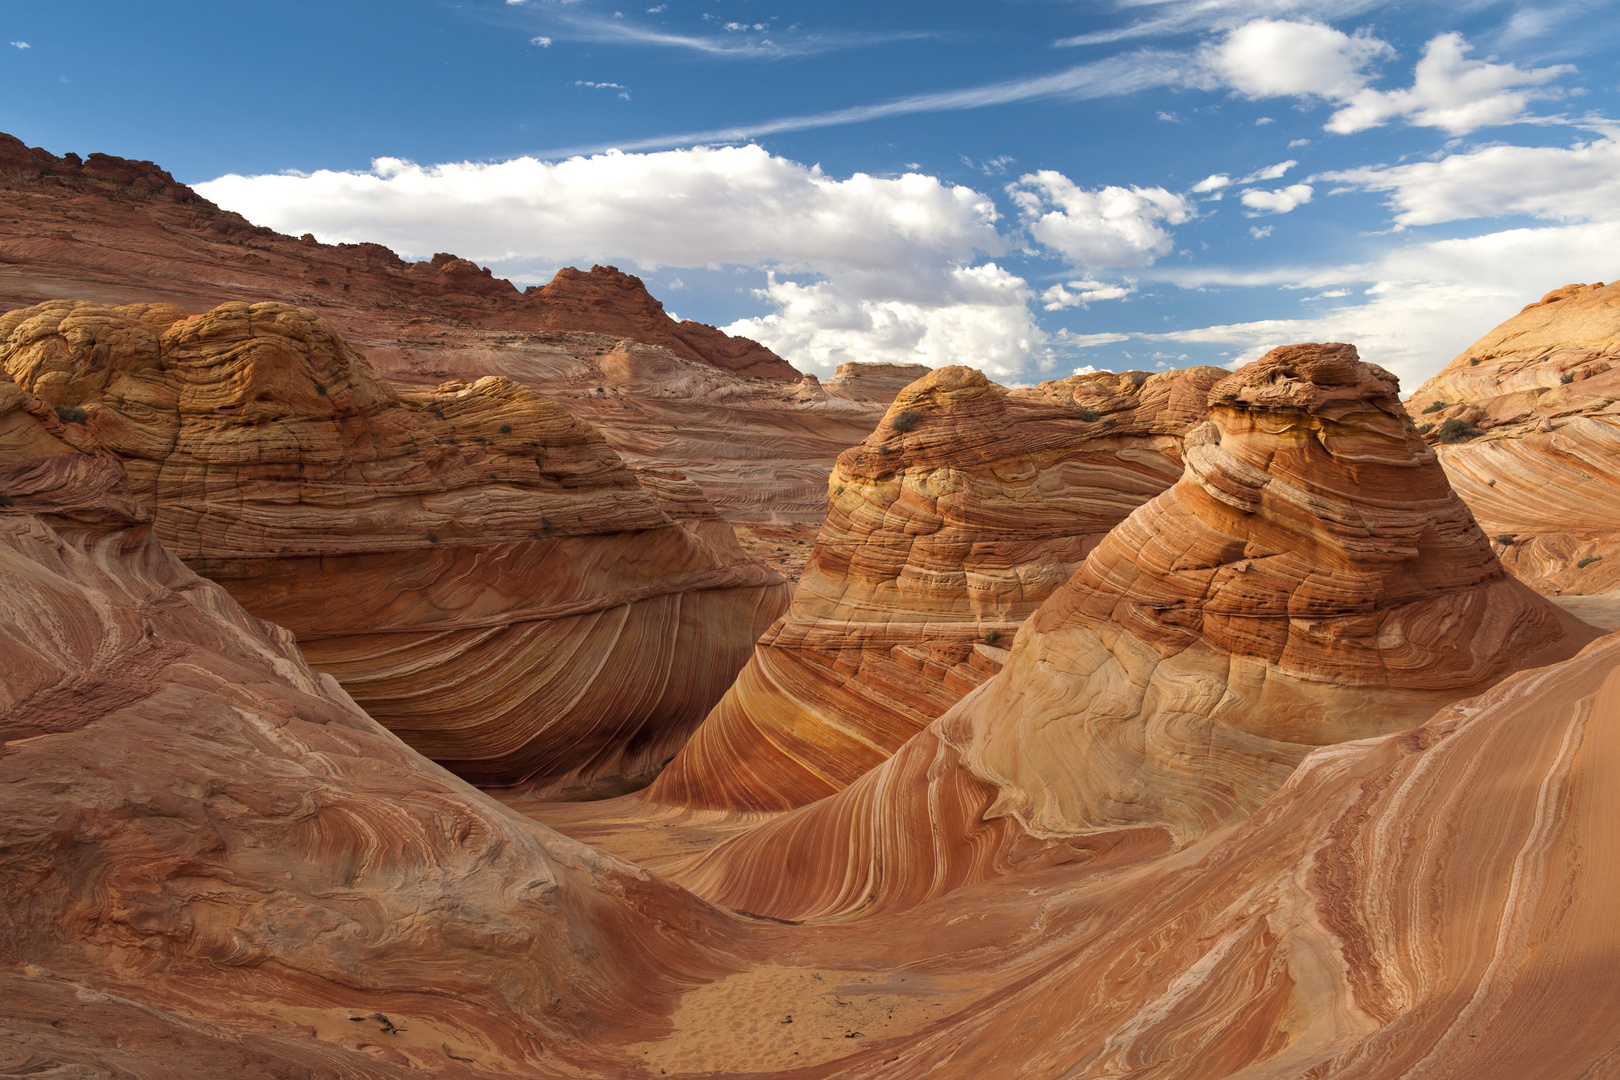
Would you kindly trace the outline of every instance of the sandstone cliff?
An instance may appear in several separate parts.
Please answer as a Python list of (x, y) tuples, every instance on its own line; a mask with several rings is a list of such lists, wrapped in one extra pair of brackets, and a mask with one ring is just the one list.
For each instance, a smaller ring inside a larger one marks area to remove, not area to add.
[(540, 793), (612, 790), (643, 783), (680, 745), (724, 690), (787, 599), (787, 586), (712, 528), (674, 523), (597, 434), (554, 403), (500, 377), (448, 383), (431, 393), (399, 394), (322, 321), (306, 311), (277, 304), (229, 304), (198, 317), (164, 305), (120, 307), (58, 301), (0, 317), (0, 367), (118, 457), (163, 542), (196, 570), (221, 583), (250, 611), (292, 629), (312, 664), (334, 675), (370, 713), (422, 752), (481, 784), (528, 782)]
[(730, 840), (675, 875), (699, 893), (732, 906), (779, 918), (826, 917), (915, 904), (1015, 867), (1079, 861), (1105, 865), (1188, 843), (1254, 813), (1314, 747), (1398, 731), (1519, 669), (1568, 657), (1596, 634), (1509, 577), (1401, 408), (1392, 375), (1359, 361), (1351, 345), (1302, 345), (1277, 350), (1213, 387), (1208, 422), (1187, 435), (1183, 477), (1116, 527), (1022, 628), (1000, 673), (844, 791)]
[(1613, 496), (1620, 476), (1620, 285), (1599, 283), (1559, 288), (1481, 338), (1414, 394), (1407, 408), (1426, 427), (1452, 482), (1496, 543), (1499, 556), (1512, 572), (1542, 593), (1596, 593), (1620, 589), (1620, 505)]
[(762, 638), (752, 660), (697, 734), (647, 794), (661, 803), (699, 808), (787, 809), (835, 792), (867, 771), (1000, 668), (1018, 625), (1076, 571), (1091, 547), (1133, 510), (1171, 484), (1181, 472), (1179, 438), (1203, 414), (1206, 391), (1227, 372), (1212, 368), (1170, 373), (1085, 376), (1010, 394), (974, 369), (955, 367), (930, 372), (899, 393), (878, 431), (841, 456), (829, 482), (828, 515), (786, 616)]
[(847, 362), (839, 365), (833, 377), (820, 384), (825, 393), (833, 397), (888, 406), (901, 391), (918, 379), (926, 376), (931, 369), (922, 364), (898, 364), (882, 362)]

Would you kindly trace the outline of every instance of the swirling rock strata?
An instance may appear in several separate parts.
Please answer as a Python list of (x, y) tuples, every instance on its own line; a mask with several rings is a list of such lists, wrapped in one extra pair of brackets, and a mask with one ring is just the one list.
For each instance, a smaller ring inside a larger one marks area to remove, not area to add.
[(898, 364), (883, 362), (847, 362), (839, 365), (833, 376), (819, 386), (828, 396), (888, 406), (908, 386), (927, 375), (931, 369), (923, 364)]
[(675, 875), (704, 896), (774, 918), (830, 917), (914, 903), (1031, 860), (1092, 861), (1122, 850), (1182, 845), (1245, 818), (1278, 789), (1311, 748), (1410, 728), (1443, 704), (1483, 690), (1515, 670), (1566, 658), (1596, 634), (1507, 575), (1400, 406), (1393, 376), (1358, 360), (1351, 345), (1302, 345), (1279, 349), (1216, 385), (1209, 395), (1209, 422), (1188, 434), (1183, 477), (1116, 527), (1020, 630), (1005, 668), (886, 762), (836, 795), (730, 840)]
[(1556, 289), (1474, 343), (1414, 394), (1407, 407), (1424, 424), (1455, 487), (1496, 542), (1502, 562), (1521, 579), (1543, 593), (1595, 593), (1620, 589), (1620, 507), (1612, 495), (1620, 479), (1620, 284), (1597, 283)]
[(319, 317), (280, 304), (229, 304), (196, 318), (164, 305), (117, 308), (58, 301), (0, 317), (0, 361), (16, 382), (47, 401), (121, 459), (133, 490), (152, 509), (158, 537), (193, 568), (224, 585), (249, 611), (293, 629), (312, 664), (333, 674), (371, 714), (430, 757), (481, 783), (529, 782), (539, 792), (613, 789), (645, 781), (677, 748), (721, 694), (788, 597), (784, 583), (729, 544), (674, 523), (593, 430), (553, 403), (499, 376), (447, 384), (430, 393), (399, 395)]
[(1203, 415), (1203, 397), (1224, 371), (1210, 368), (1148, 376), (1142, 373), (1088, 376), (1010, 394), (974, 369), (954, 367), (931, 372), (899, 393), (881, 426), (865, 442), (843, 453), (829, 481), (828, 514), (786, 616), (766, 634), (734, 686), (647, 794), (658, 802), (692, 807), (755, 810), (791, 808), (830, 794), (865, 773), (1000, 668), (1010, 641), (1024, 619), (1074, 573), (1092, 546), (1131, 511), (1170, 485), (1181, 470), (1179, 437)]
[[(9, 383), (0, 383), (0, 425), (34, 437), (0, 446), (0, 647), (6, 658), (0, 686), (0, 951), (7, 1025), (64, 996), (68, 1015), (99, 1004), (131, 1026), (117, 1042), (147, 1076), (190, 1074), (188, 1061), (163, 1059), (176, 1040), (253, 1046), (250, 1058), (321, 1075), (384, 1075), (448, 1065), (547, 1075), (601, 1065), (601, 1051), (585, 1042), (654, 1027), (679, 982), (712, 976), (722, 955), (724, 928), (678, 890), (513, 815), (411, 750), (364, 714), (334, 680), (307, 665), (289, 632), (250, 616), (218, 586), (194, 574), (158, 544), (147, 507), (125, 484), (116, 462)], [(654, 927), (680, 927), (682, 935), (653, 943)]]

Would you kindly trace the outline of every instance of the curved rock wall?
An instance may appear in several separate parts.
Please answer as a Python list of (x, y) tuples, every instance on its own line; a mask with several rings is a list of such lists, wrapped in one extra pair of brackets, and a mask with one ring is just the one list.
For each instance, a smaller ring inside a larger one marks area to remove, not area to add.
[(121, 308), (59, 301), (0, 317), (0, 361), (11, 376), (120, 457), (135, 494), (153, 509), (156, 532), (168, 547), (259, 615), (293, 629), (311, 662), (337, 676), (359, 703), (418, 749), (481, 784), (528, 782), (539, 793), (614, 791), (643, 782), (670, 757), (721, 694), (786, 601), (787, 588), (774, 573), (673, 523), (595, 431), (547, 400), (499, 376), (447, 384), (430, 393), (400, 395), (318, 317), (280, 304), (230, 304), (195, 318), (161, 305)]
[(1087, 376), (1009, 393), (972, 368), (954, 367), (931, 372), (900, 393), (877, 432), (841, 456), (829, 482), (828, 515), (787, 615), (763, 637), (747, 669), (647, 795), (658, 802), (695, 807), (755, 810), (791, 808), (835, 792), (871, 768), (1000, 668), (1018, 625), (1076, 570), (1092, 546), (1131, 511), (1170, 485), (1181, 471), (1179, 437), (1203, 415), (1203, 397), (1224, 371), (1210, 368), (1170, 373)]
[(1567, 658), (1596, 634), (1507, 575), (1397, 401), (1395, 379), (1342, 344), (1280, 348), (1217, 385), (1209, 394), (1210, 422), (1188, 435), (1184, 476), (1110, 532), (1081, 568), (1020, 630), (1007, 665), (883, 766), (836, 795), (732, 839), (674, 874), (700, 894), (755, 913), (785, 918), (844, 916), (911, 902), (1030, 858), (1085, 862), (1120, 848), (1185, 844), (1254, 813), (1314, 747), (1389, 733), (1415, 725), (1444, 703), (1481, 691), (1517, 669)]

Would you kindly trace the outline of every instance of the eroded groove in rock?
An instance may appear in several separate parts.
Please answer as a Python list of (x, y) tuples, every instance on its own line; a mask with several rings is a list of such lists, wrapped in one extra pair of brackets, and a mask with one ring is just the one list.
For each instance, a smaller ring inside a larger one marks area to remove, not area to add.
[(1620, 476), (1620, 283), (1599, 283), (1558, 288), (1478, 340), (1414, 393), (1407, 408), (1426, 429), (1452, 482), (1490, 536), (1505, 567), (1534, 588), (1546, 594), (1591, 594), (1620, 590), (1620, 504), (1613, 498)]
[(1359, 361), (1351, 345), (1302, 345), (1276, 350), (1209, 391), (1209, 422), (1188, 434), (1183, 477), (1116, 527), (1020, 630), (1006, 666), (887, 762), (837, 794), (727, 841), (674, 875), (702, 895), (749, 911), (786, 918), (845, 916), (908, 904), (1030, 860), (1085, 861), (1129, 845), (1184, 845), (1253, 814), (1313, 747), (1398, 731), (1513, 672), (1570, 656), (1596, 634), (1507, 575), (1399, 404), (1392, 375)]
[(611, 791), (642, 783), (672, 754), (721, 694), (786, 601), (787, 585), (723, 537), (676, 475), (658, 481), (692, 508), (689, 528), (672, 521), (596, 432), (554, 403), (502, 377), (447, 384), (430, 393), (400, 395), (318, 317), (281, 304), (230, 304), (195, 318), (163, 305), (116, 308), (60, 300), (0, 317), (0, 361), (16, 382), (49, 402), (118, 457), (164, 544), (259, 615), (293, 629), (312, 662), (336, 674), (361, 704), (418, 748), (483, 784), (529, 782), (537, 793)]
[(1011, 394), (971, 368), (951, 367), (929, 373), (898, 394), (883, 424), (864, 443), (843, 453), (829, 481), (828, 516), (786, 616), (763, 637), (749, 665), (684, 750), (646, 794), (655, 801), (682, 806), (749, 810), (788, 809), (833, 793), (871, 768), (999, 669), (1020, 623), (1071, 575), (1102, 535), (1180, 475), (1180, 436), (1203, 415), (1203, 397), (1225, 371), (1209, 368), (1170, 373), (1080, 376)]

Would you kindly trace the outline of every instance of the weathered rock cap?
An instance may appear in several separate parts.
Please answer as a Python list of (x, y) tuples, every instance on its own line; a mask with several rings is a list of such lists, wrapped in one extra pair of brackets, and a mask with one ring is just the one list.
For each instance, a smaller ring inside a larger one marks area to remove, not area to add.
[(1398, 377), (1379, 366), (1361, 361), (1355, 345), (1344, 343), (1303, 343), (1278, 347), (1212, 387), (1208, 400), (1211, 411), (1223, 408), (1239, 411), (1293, 409), (1315, 412), (1340, 403), (1369, 403), (1392, 412), (1400, 410)]

